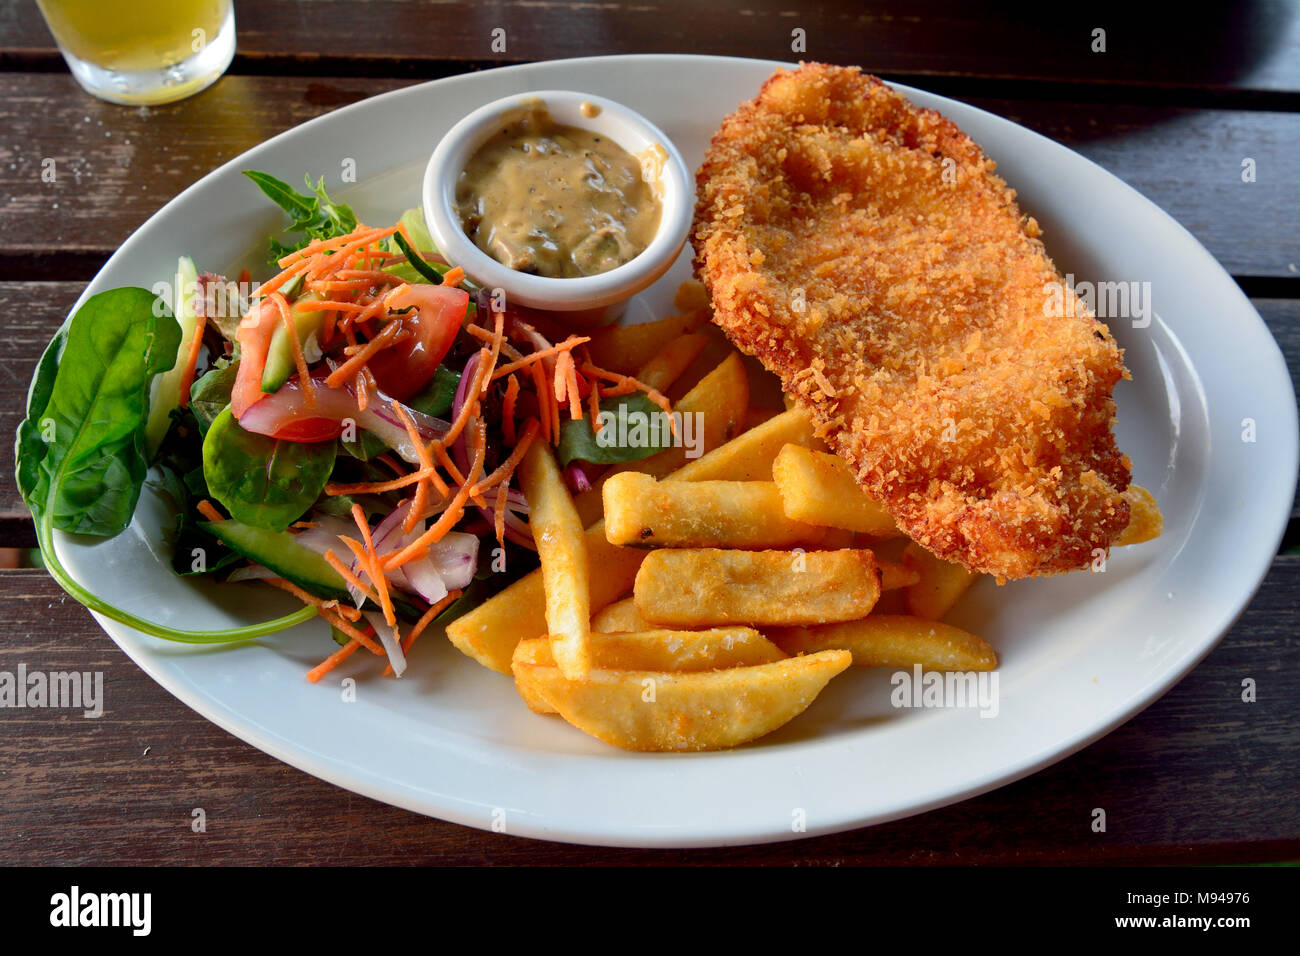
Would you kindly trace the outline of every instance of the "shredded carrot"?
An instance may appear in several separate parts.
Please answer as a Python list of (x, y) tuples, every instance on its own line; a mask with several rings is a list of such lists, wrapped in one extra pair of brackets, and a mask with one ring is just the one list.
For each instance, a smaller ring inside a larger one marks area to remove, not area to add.
[(513, 446), (516, 440), (516, 431), (514, 418), (517, 399), (520, 388), (517, 378), (512, 374), (508, 380), (503, 402), (502, 417), (502, 424), (503, 436), (507, 444)]
[(458, 287), (465, 278), (465, 273), (462, 267), (456, 266), (444, 274), (441, 284), (447, 286)]
[(497, 365), (504, 341), (504, 313), (500, 311), (495, 313), (492, 349), (488, 366), (488, 370), (483, 379), (480, 389), (480, 395), (486, 394), (488, 388), (493, 378), (492, 374)]
[(307, 679), (314, 683), (318, 682), (328, 673), (337, 667), (363, 645), (353, 637), (347, 644), (341, 647), (319, 664), (307, 672)]
[[(459, 485), (465, 481), (458, 468), (449, 456), (444, 446), (440, 445), (434, 445), (433, 450), (441, 466), (448, 474), (452, 481)], [(470, 495), (477, 506), (485, 507), (486, 503), (477, 489), (472, 489)]]
[(368, 406), (369, 402), (369, 391), (367, 383), (368, 381), (367, 377), (363, 374), (366, 370), (363, 367), (354, 378), (354, 389), (357, 400), (358, 410), (364, 412)]
[(630, 376), (618, 373), (614, 373), (601, 369), (589, 362), (585, 362), (582, 371), (596, 378), (604, 379), (615, 383), (616, 389), (612, 392), (607, 389), (606, 394), (617, 394), (620, 388), (628, 388), (632, 391), (642, 391), (669, 416), (669, 423), (675, 435), (677, 431), (677, 425), (671, 414), (671, 405), (666, 397), (657, 390)]
[(329, 611), (321, 610), (321, 615), (327, 622), (344, 634), (359, 642), (374, 654), (378, 656), (387, 656), (381, 645), (372, 640), (369, 635), (374, 633), (374, 628), (368, 626), (365, 633), (358, 630), (345, 620)]
[(275, 577), (264, 579), (267, 583), (293, 595), (306, 604), (319, 608), (332, 611), (352, 621), (360, 620), (361, 614), (358, 609), (341, 605), (337, 600), (323, 600), (310, 594), (291, 582), (283, 578)]
[(440, 540), (462, 517), (465, 503), (471, 492), (473, 483), (477, 481), (482, 472), (486, 448), (485, 427), (480, 420), (476, 431), (476, 448), (475, 457), (468, 476), (447, 508), (433, 525), (417, 538), (399, 551), (384, 556), (383, 570), (391, 570), (427, 554), (430, 546)]
[(505, 513), (509, 488), (508, 483), (503, 481), (497, 487), (494, 517), (494, 525), (495, 535), (499, 545), (504, 546), (505, 528)]
[(339, 387), (360, 370), (372, 356), (393, 343), (400, 328), (400, 323), (390, 322), (376, 337), (369, 340), (350, 358), (333, 371), (325, 380), (327, 386), (333, 388)]
[[(410, 416), (401, 404), (394, 401), (391, 406), (405, 428), (408, 436), (414, 446), (422, 467), (421, 471), (431, 473), (435, 470), (427, 447), (418, 432)], [(427, 477), (419, 480), (413, 502), (403, 523), (403, 532), (410, 534), (422, 514), (428, 498), (429, 484)]]
[(581, 392), (579, 375), (572, 360), (571, 353), (565, 353), (570, 355), (570, 360), (567, 364), (566, 371), (566, 390), (568, 394), (571, 420), (577, 421), (582, 419), (583, 415), (581, 400)]
[(203, 516), (214, 522), (219, 522), (225, 520), (224, 518), (211, 502), (204, 498), (197, 503), (196, 508)]
[(600, 416), (600, 400), (601, 396), (599, 386), (599, 381), (593, 377), (590, 382), (590, 389), (588, 394), (590, 422), (594, 434), (598, 434), (601, 430), (603, 426)]
[(485, 348), (479, 351), (479, 360), (475, 375), (466, 394), (473, 398), (464, 403), (446, 435), (442, 437), (441, 441), (444, 446), (449, 446), (454, 443), (471, 417), (477, 415), (479, 387), (484, 374), (487, 370), (486, 358), (490, 351)]
[(441, 599), (430, 606), (428, 610), (416, 621), (402, 641), (403, 652), (408, 652), (415, 641), (431, 622), (448, 606), (462, 595), (462, 591), (458, 589), (453, 589)]
[(304, 398), (308, 407), (314, 406), (315, 402), (314, 390), (311, 386), (311, 378), (289, 305), (283, 294), (277, 291), (271, 294), (268, 298), (279, 310), (291, 348)]
[(295, 262), (276, 276), (258, 286), (251, 294), (251, 299), (256, 299), (279, 289), (287, 282), (299, 275), (306, 273), (311, 270), (316, 258), (308, 258)]
[(543, 367), (541, 363), (534, 363), (529, 367), (533, 380), (535, 393), (538, 404), (538, 411), (542, 427), (543, 437), (548, 443), (552, 441), (550, 403), (546, 388)]
[(494, 380), (541, 359), (547, 358), (569, 350), (590, 341), (590, 337), (571, 336), (559, 344), (529, 354), (518, 360), (496, 368), (493, 375)]
[(329, 310), (360, 313), (365, 312), (368, 306), (357, 303), (333, 300), (310, 300), (306, 302), (295, 305), (296, 310), (300, 312), (313, 312)]
[(510, 456), (489, 475), (481, 480), (474, 489), (475, 493), (483, 492), (499, 483), (506, 484), (527, 451), (529, 446), (537, 436), (540, 429), (540, 424), (537, 419), (533, 418), (528, 421), (519, 441), (512, 450)]
[(352, 515), (362, 535), (367, 555), (373, 585), (379, 597), (379, 602), (386, 621), (391, 627), (396, 624), (396, 618), (388, 588), (388, 582), (378, 559), (378, 555), (372, 539), (370, 526), (361, 505), (353, 503)]
[(428, 480), (431, 475), (436, 474), (431, 465), (429, 468), (419, 470), (385, 482), (371, 482), (351, 484), (326, 484), (324, 490), (327, 495), (336, 496), (364, 494), (380, 494), (400, 489), (424, 480)]
[(336, 252), (317, 272), (318, 277), (330, 276), (350, 264), (352, 255), (370, 244), (393, 234), (397, 230), (396, 226), (382, 229), (373, 229), (368, 232), (359, 234), (360, 228), (353, 234), (356, 238)]
[[(178, 384), (179, 398), (179, 407), (183, 409), (187, 407), (189, 402), (191, 389), (194, 381), (198, 359), (201, 348), (206, 327), (206, 316), (203, 310), (195, 309), (197, 316), (192, 338), (187, 353), (183, 372)], [(185, 295), (183, 291), (178, 294)]]
[[(379, 600), (372, 590), (364, 584), (356, 574), (336, 556), (332, 550), (327, 550), (324, 554), (324, 560), (364, 597), (372, 602), (375, 606), (379, 606)], [(340, 539), (351, 548), (357, 547), (357, 543), (348, 537)]]

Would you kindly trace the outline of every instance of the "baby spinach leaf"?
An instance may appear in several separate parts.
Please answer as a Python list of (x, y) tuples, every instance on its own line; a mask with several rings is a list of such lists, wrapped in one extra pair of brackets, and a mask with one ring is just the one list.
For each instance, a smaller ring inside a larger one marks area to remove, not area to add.
[(127, 287), (100, 293), (87, 300), (50, 345), (39, 364), (29, 396), (28, 413), (18, 436), (18, 484), (27, 504), (39, 521), (48, 511), (53, 528), (75, 533), (112, 536), (122, 532), (132, 517), (148, 467), (144, 441), (150, 386), (154, 375), (173, 366), (181, 332), (161, 301), (149, 290)]
[(27, 416), (20, 427), (16, 449), (18, 485), (35, 521), (41, 563), (66, 592), (89, 609), (142, 632), (178, 642), (203, 644), (250, 640), (314, 618), (317, 609), (309, 606), (286, 616), (246, 627), (209, 631), (188, 631), (154, 623), (106, 602), (79, 584), (60, 563), (54, 548), (54, 528), (109, 537), (120, 532), (131, 519), (146, 472), (145, 439), (149, 389), (154, 376), (174, 364), (181, 332), (164, 307), (147, 289), (121, 288), (91, 296), (57, 333), (38, 364), (28, 396)]
[(190, 395), (190, 406), (198, 423), (201, 432), (205, 434), (213, 421), (229, 405), (232, 390), (238, 373), (238, 362), (222, 359), (209, 371), (193, 384)]
[(557, 454), (561, 467), (565, 467), (573, 461), (578, 460), (601, 464), (615, 464), (644, 459), (672, 445), (673, 437), (667, 418), (661, 408), (640, 391), (627, 395), (603, 399), (600, 403), (601, 421), (605, 424), (600, 433), (595, 432), (587, 417), (577, 421), (567, 419), (562, 422)]
[(335, 442), (304, 443), (280, 440), (243, 430), (227, 407), (210, 425), (203, 446), (204, 475), (210, 492), (239, 522), (279, 532), (305, 513), (321, 493), (334, 465), (337, 447)]

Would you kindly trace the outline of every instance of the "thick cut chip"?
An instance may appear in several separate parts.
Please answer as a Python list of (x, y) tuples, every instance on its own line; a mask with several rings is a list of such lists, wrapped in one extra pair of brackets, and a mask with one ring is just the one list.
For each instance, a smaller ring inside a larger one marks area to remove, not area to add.
[(941, 560), (914, 542), (909, 542), (903, 553), (904, 565), (919, 575), (919, 580), (904, 589), (906, 607), (910, 614), (936, 621), (943, 617), (979, 576), (958, 564)]
[(894, 520), (880, 504), (867, 496), (843, 459), (838, 456), (797, 445), (790, 445), (783, 449), (774, 462), (773, 477), (782, 497), (785, 511), (790, 518), (812, 524), (839, 528), (875, 536), (889, 536), (899, 534)]
[(712, 549), (671, 549), (650, 552), (637, 575), (634, 591), (638, 612), (646, 619), (663, 626), (690, 627), (744, 624), (757, 626), (811, 624), (858, 619), (867, 615), (880, 597), (880, 576), (871, 550), (846, 549), (834, 551), (747, 551)]
[(997, 665), (997, 657), (993, 648), (976, 635), (940, 622), (904, 615), (872, 615), (861, 620), (820, 626), (774, 629), (769, 632), (772, 641), (789, 654), (809, 653), (829, 649), (850, 650), (855, 665), (909, 667), (919, 663), (924, 669), (970, 671), (993, 670)]
[(532, 690), (573, 726), (611, 745), (638, 751), (704, 751), (738, 746), (774, 731), (804, 711), (828, 682), (852, 663), (852, 653), (841, 650), (830, 650), (760, 665), (692, 673), (592, 670), (585, 679), (570, 681), (556, 668), (521, 661), (516, 667)]
[[(592, 667), (609, 670), (693, 672), (768, 663), (788, 657), (781, 649), (751, 628), (729, 627), (695, 631), (653, 630), (623, 633), (592, 633), (590, 641)], [(514, 652), (512, 664), (519, 693), (529, 708), (539, 713), (554, 712), (537, 691), (530, 673), (514, 666), (519, 663), (554, 666), (548, 637), (520, 641)]]
[(541, 442), (533, 442), (519, 467), (521, 487), (530, 506), (530, 524), (540, 560), (546, 608), (545, 615), (556, 661), (567, 678), (578, 678), (591, 668), (587, 645), (590, 626), (589, 560), (584, 531), (566, 485), (549, 447)]
[(746, 481), (659, 482), (650, 476), (628, 472), (612, 477), (603, 488), (606, 535), (610, 543), (636, 547), (702, 547), (755, 549), (772, 549), (815, 544), (824, 537), (825, 529), (787, 518), (778, 489), (773, 482)]

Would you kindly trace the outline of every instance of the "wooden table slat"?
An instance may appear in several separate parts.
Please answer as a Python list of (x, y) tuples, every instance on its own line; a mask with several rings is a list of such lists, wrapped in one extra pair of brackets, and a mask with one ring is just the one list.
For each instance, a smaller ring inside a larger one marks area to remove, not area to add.
[[(848, 0), (799, 6), (782, 0), (671, 0), (597, 3), (502, 0), (370, 0), (361, 7), (352, 0), (265, 0), (236, 4), (239, 72), (275, 73), (293, 69), (319, 73), (426, 76), (503, 63), (605, 54), (679, 52), (850, 63), (893, 75), (1009, 79), (1023, 83), (1125, 84), (1138, 95), (1179, 86), (1205, 91), (1300, 91), (1300, 17), (1294, 4), (1279, 0), (1200, 5), (1194, 15), (1171, 16), (1162, 8), (1115, 1), (1060, 7), (1023, 3), (953, 3), (940, 0), (887, 0), (866, 5)], [(30, 3), (0, 7), (0, 65), (60, 68), (52, 38)], [(1093, 51), (1096, 29), (1105, 29), (1105, 51)], [(792, 49), (795, 29), (803, 30), (804, 49)]]

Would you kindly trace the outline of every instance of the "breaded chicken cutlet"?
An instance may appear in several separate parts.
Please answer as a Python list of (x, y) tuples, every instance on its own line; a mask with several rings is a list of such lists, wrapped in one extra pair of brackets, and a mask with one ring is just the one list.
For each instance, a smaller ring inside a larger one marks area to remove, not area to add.
[[(888, 509), (903, 532), (942, 558), (1007, 579), (1082, 569), (1120, 534), (1128, 520), (1129, 459), (1115, 447), (1113, 387), (1126, 373), (1114, 337), (1069, 289), (1043, 248), (1036, 222), (1021, 215), (1013, 194), (977, 145), (944, 115), (917, 107), (878, 80), (853, 68), (807, 64), (771, 76), (756, 97), (724, 120), (697, 175), (698, 197), (693, 235), (697, 273), (711, 293), (717, 322), (737, 347), (758, 357), (814, 416), (828, 444), (850, 463), (865, 491)], [(1044, 313), (1052, 282), (1075, 307), (1064, 315)]]

